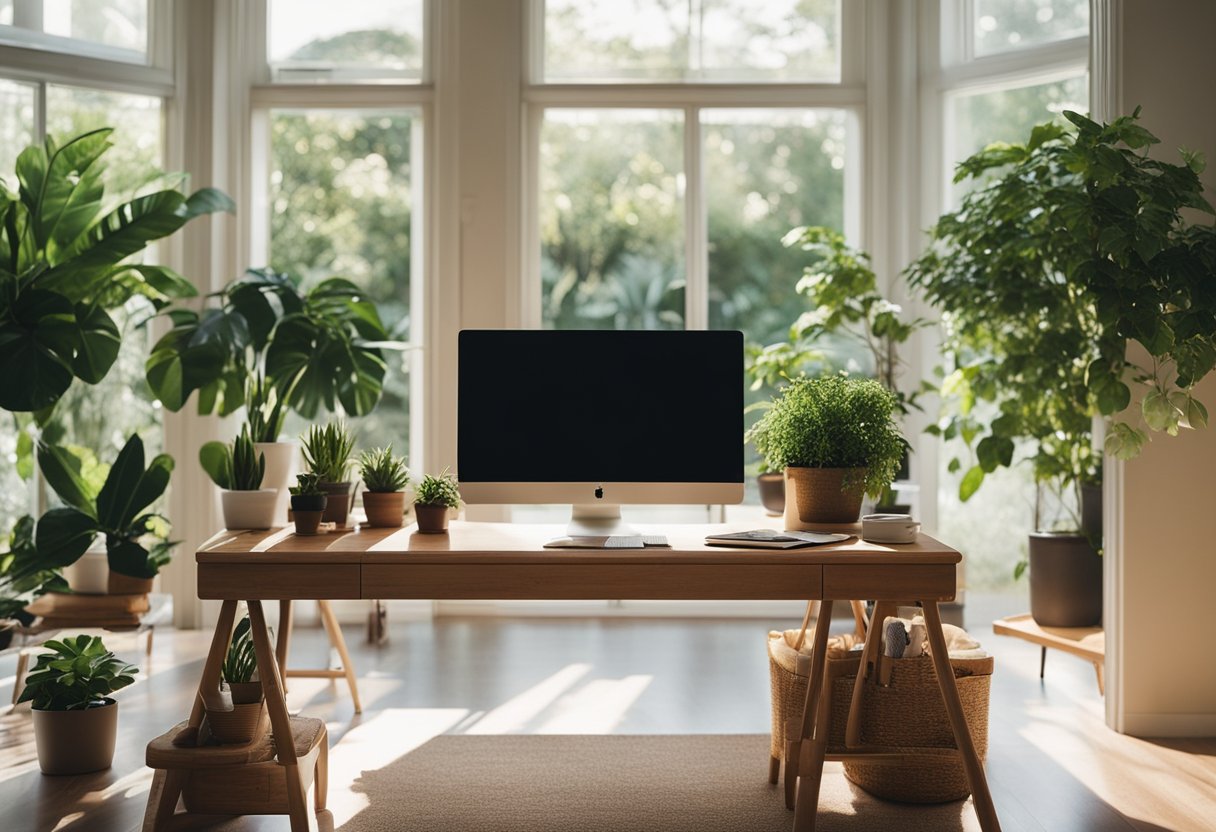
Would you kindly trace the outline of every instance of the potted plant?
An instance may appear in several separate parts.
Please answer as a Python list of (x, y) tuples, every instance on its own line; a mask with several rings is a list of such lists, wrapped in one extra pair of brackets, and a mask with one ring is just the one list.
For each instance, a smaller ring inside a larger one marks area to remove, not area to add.
[(109, 768), (114, 757), (117, 722), (117, 704), (110, 694), (131, 684), (137, 668), (119, 661), (98, 636), (78, 635), (48, 642), (43, 646), (52, 652), (40, 654), (18, 701), (32, 703), (35, 736), (40, 766), (44, 773), (57, 775), (80, 774)]
[(369, 525), (385, 527), (400, 527), (404, 522), (404, 490), (409, 480), (409, 474), (404, 458), (393, 456), (391, 443), (388, 447), (365, 451), (360, 457), (359, 463), (365, 488), (363, 502)]
[(459, 488), (456, 479), (446, 470), (438, 476), (425, 475), (416, 488), (414, 506), (419, 532), (429, 534), (447, 533), (449, 509), (459, 508), (460, 503)]
[(241, 434), (229, 445), (215, 441), (205, 443), (199, 450), (199, 462), (215, 484), (221, 488), (221, 502), (226, 529), (265, 529), (274, 526), (277, 495), (276, 489), (261, 487), (265, 470), (265, 457), (256, 453), (248, 424), (242, 426)]
[(819, 378), (799, 378), (785, 388), (747, 435), (770, 468), (784, 470), (786, 479), (785, 528), (806, 530), (815, 524), (855, 522), (858, 518), (863, 494), (876, 496), (889, 486), (898, 469), (906, 444), (893, 419), (897, 397), (874, 380), (832, 375)]
[[(1194, 385), (1211, 371), (1216, 350), (1216, 299), (1206, 286), (1216, 267), (1216, 227), (1186, 222), (1184, 208), (1212, 213), (1198, 178), (1202, 160), (1184, 152), (1181, 166), (1150, 158), (1146, 149), (1158, 140), (1138, 123), (1138, 112), (1103, 126), (1071, 111), (1063, 114), (1072, 126), (1038, 125), (1024, 144), (990, 146), (960, 164), (955, 179), (985, 180), (931, 230), (933, 245), (908, 269), (909, 282), (942, 310), (948, 366), (942, 386), (944, 417), (929, 430), (945, 438), (961, 437), (968, 457), (951, 460), (952, 470), (963, 470), (959, 498), (968, 500), (995, 469), (1014, 464), (1016, 443), (1023, 443), (1039, 489), (1038, 507), (1053, 494), (1062, 511), (1036, 513), (1036, 533), (1030, 538), (1031, 612), (1044, 625), (1079, 626), (1097, 624), (1101, 614), (1101, 570), (1096, 531), (1101, 519), (1084, 502), (1099, 502), (1100, 455), (1093, 447), (1093, 417), (1107, 417), (1105, 450), (1123, 460), (1136, 456), (1151, 432), (1205, 427), (1208, 411), (1193, 395)], [(1128, 358), (1129, 341), (1137, 341), (1151, 359), (1150, 367), (1133, 367)], [(1143, 389), (1139, 407), (1129, 413), (1133, 384)]]
[(297, 474), (297, 486), (290, 487), (291, 497), (291, 509), (297, 535), (316, 535), (328, 500), (326, 493), (320, 488), (318, 475), (310, 473)]
[(261, 717), (263, 692), (260, 681), (254, 681), (253, 677), (257, 672), (256, 654), (250, 631), (250, 621), (247, 615), (239, 623), (233, 632), (225, 659), (221, 667), (222, 678), (228, 689), (233, 707), (231, 711), (208, 711), (207, 716), (211, 732), (219, 742), (240, 744), (250, 742), (257, 728)]
[(351, 459), (355, 443), (354, 435), (340, 422), (319, 426), (315, 425), (301, 438), (305, 463), (311, 473), (316, 474), (319, 480), (318, 485), (329, 497), (322, 519), (323, 522), (333, 522), (339, 527), (345, 527), (354, 496), (354, 485), (349, 478)]
[(284, 522), (287, 516), (289, 488), (296, 452), (295, 442), (279, 440), (287, 413), (283, 405), (283, 399), (278, 390), (267, 381), (263, 373), (257, 372), (250, 376), (246, 387), (245, 402), (246, 414), (255, 452), (265, 458), (264, 486), (277, 490), (274, 514), (276, 522)]

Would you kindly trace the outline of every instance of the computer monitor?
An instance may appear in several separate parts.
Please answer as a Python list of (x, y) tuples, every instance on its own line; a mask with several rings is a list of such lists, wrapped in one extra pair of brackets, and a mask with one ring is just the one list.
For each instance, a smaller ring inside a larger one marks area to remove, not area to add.
[(568, 535), (580, 538), (632, 534), (620, 518), (620, 504), (713, 504), (741, 502), (744, 490), (743, 401), (743, 336), (738, 331), (562, 331), (466, 330), (459, 333), (458, 386), (458, 475), (462, 498), (470, 504), (570, 503), (574, 507)]

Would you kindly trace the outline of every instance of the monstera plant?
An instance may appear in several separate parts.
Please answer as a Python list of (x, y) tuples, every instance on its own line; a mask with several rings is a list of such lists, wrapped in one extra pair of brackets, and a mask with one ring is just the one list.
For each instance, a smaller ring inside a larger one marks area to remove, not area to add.
[(101, 128), (59, 144), (49, 135), (44, 144), (27, 147), (16, 161), (17, 194), (0, 188), (0, 408), (16, 412), (33, 412), (45, 417), (76, 379), (92, 385), (104, 378), (118, 355), (122, 335), (109, 313), (137, 294), (147, 297), (156, 307), (196, 293), (191, 283), (168, 267), (129, 262), (150, 243), (174, 233), (192, 219), (206, 213), (233, 210), (231, 199), (218, 190), (205, 188), (188, 195), (172, 188), (145, 194), (108, 210), (103, 177), (112, 128)]
[(391, 340), (375, 307), (351, 281), (331, 277), (304, 291), (295, 278), (265, 269), (252, 269), (214, 296), (216, 303), (201, 310), (175, 309), (167, 312), (173, 327), (156, 343), (146, 365), (148, 383), (166, 407), (178, 411), (197, 390), (199, 412), (229, 414), (246, 403), (247, 391), (262, 390), (257, 406), (273, 389), (279, 402), (309, 420), (322, 409), (333, 411), (338, 403), (351, 416), (366, 415), (380, 400), (386, 367), (381, 350), (405, 346)]

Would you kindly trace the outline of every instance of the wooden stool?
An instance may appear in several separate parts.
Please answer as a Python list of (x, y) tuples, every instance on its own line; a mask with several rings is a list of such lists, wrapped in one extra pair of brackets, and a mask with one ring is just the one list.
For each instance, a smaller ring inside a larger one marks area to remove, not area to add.
[(280, 636), (276, 649), (278, 662), (286, 678), (325, 678), (332, 679), (345, 678), (349, 688), (355, 713), (361, 713), (361, 704), (353, 664), (350, 658), (340, 626), (328, 600), (317, 600), (322, 623), (331, 645), (338, 653), (341, 663), (341, 668), (307, 669), (287, 669), (286, 659), (293, 622), (292, 603), (289, 599), (280, 602)]
[(185, 721), (150, 742), (146, 752), (146, 764), (155, 770), (143, 826), (144, 832), (169, 829), (180, 796), (187, 813), (210, 814), (285, 814), (290, 816), (292, 832), (313, 828), (306, 799), (309, 788), (314, 788), (315, 811), (325, 810), (327, 795), (328, 740), (325, 724), (321, 719), (291, 717), (290, 725), (295, 757), (294, 765), (282, 765), (276, 752), (275, 740), (266, 729), (268, 720), (265, 710), (255, 740), (243, 745), (219, 745), (211, 741), (195, 747), (178, 747), (173, 741), (188, 726)]

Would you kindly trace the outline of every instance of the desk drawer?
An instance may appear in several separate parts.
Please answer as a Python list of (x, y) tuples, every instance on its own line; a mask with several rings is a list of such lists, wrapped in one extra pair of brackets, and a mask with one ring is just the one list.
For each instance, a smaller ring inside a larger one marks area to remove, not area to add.
[(823, 571), (821, 565), (747, 565), (687, 564), (619, 565), (489, 564), (461, 565), (388, 563), (363, 565), (363, 598), (463, 600), (710, 600), (729, 599), (752, 600), (801, 600), (819, 597)]
[(836, 599), (929, 600), (946, 601), (955, 598), (956, 588), (955, 564), (923, 564), (841, 565), (824, 565), (823, 586), (824, 597)]
[(360, 563), (333, 564), (199, 563), (198, 568), (198, 598), (203, 599), (279, 600), (288, 599), (316, 599), (335, 600), (360, 598)]

